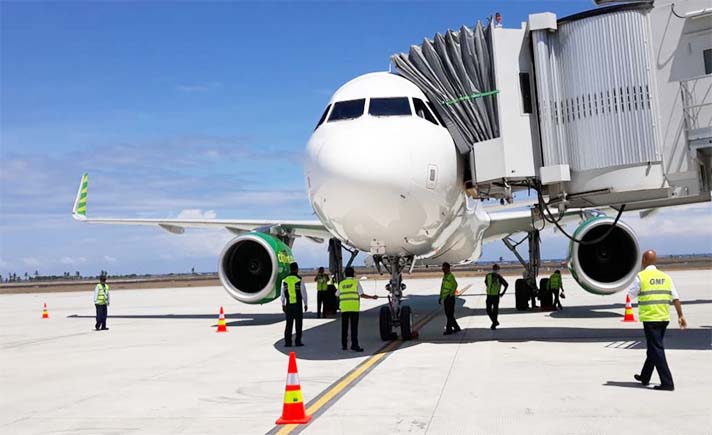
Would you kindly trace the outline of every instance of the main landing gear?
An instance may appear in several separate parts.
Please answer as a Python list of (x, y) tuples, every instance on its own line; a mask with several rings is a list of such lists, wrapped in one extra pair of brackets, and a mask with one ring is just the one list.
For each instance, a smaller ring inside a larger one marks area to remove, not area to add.
[[(536, 281), (541, 263), (540, 246), (540, 237), (539, 230), (534, 229), (528, 232), (526, 237), (517, 242), (513, 239), (511, 234), (502, 240), (509, 250), (514, 254), (525, 269), (523, 279), (517, 279), (515, 283), (515, 305), (518, 311), (525, 311), (529, 309), (529, 299), (531, 299), (531, 309), (537, 308), (535, 297), (538, 295)], [(528, 241), (529, 261), (525, 261), (523, 257), (517, 252), (517, 247), (525, 241)], [(544, 288), (543, 282), (540, 288)]]
[(382, 340), (387, 341), (392, 340), (397, 338), (397, 333), (393, 330), (400, 328), (400, 335), (403, 340), (410, 340), (413, 335), (413, 319), (411, 307), (401, 304), (403, 293), (407, 286), (402, 282), (402, 272), (405, 267), (413, 265), (414, 257), (386, 256), (375, 255), (373, 258), (379, 273), (383, 273), (382, 268), (390, 273), (390, 279), (385, 289), (389, 292), (388, 301), (388, 305), (381, 307), (379, 315), (379, 326), (380, 336)]

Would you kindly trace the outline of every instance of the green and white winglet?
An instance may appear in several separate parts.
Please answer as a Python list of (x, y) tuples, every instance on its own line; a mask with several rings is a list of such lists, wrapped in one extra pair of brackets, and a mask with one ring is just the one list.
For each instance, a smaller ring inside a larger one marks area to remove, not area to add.
[(84, 173), (82, 177), (72, 211), (73, 218), (78, 221), (94, 224), (133, 225), (157, 226), (164, 230), (174, 234), (182, 234), (185, 228), (223, 228), (235, 234), (240, 234), (254, 231), (278, 235), (290, 235), (296, 237), (306, 237), (315, 241), (320, 242), (332, 237), (323, 224), (317, 220), (308, 221), (300, 220), (244, 220), (222, 219), (149, 219), (121, 218), (88, 218), (87, 210), (88, 174)]
[(87, 197), (88, 187), (88, 173), (84, 173), (81, 180), (74, 204), (73, 209), (73, 218), (77, 220), (86, 220)]

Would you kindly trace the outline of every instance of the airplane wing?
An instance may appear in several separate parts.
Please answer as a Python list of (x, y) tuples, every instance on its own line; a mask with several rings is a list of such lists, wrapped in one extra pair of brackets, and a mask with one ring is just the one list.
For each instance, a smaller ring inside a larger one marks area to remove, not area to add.
[(186, 228), (224, 228), (236, 234), (258, 230), (264, 231), (276, 235), (286, 235), (303, 236), (318, 242), (328, 239), (331, 235), (320, 221), (316, 220), (311, 221), (301, 220), (243, 220), (221, 219), (148, 219), (100, 218), (87, 218), (88, 173), (85, 173), (82, 177), (73, 208), (72, 215), (75, 220), (83, 222), (99, 224), (138, 225), (154, 225), (174, 234), (182, 234)]
[[(534, 215), (532, 209), (516, 211), (506, 211), (489, 213), (490, 224), (484, 234), (484, 241), (487, 242), (501, 239), (514, 233), (531, 231), (535, 228), (541, 230), (546, 226), (547, 228), (555, 227), (554, 224), (544, 221), (541, 216)], [(560, 226), (564, 227), (568, 224), (581, 222), (591, 216), (603, 214), (603, 209), (590, 209), (572, 208), (565, 211), (558, 222)], [(552, 210), (551, 212), (554, 218), (559, 218), (560, 215), (558, 211)], [(618, 210), (610, 209), (614, 212), (618, 213)]]

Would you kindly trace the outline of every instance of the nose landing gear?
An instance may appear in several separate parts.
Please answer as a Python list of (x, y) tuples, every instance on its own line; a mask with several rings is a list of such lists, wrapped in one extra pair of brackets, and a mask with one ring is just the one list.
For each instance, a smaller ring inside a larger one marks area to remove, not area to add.
[(385, 289), (389, 292), (388, 301), (388, 305), (381, 307), (379, 315), (379, 328), (381, 339), (385, 341), (396, 339), (398, 335), (392, 330), (395, 328), (400, 328), (401, 336), (402, 340), (411, 340), (413, 333), (412, 311), (410, 306), (402, 305), (403, 292), (407, 287), (402, 281), (402, 272), (405, 267), (412, 264), (415, 259), (411, 256), (407, 257), (393, 256), (374, 256), (374, 262), (380, 274), (382, 266), (390, 275), (390, 279)]

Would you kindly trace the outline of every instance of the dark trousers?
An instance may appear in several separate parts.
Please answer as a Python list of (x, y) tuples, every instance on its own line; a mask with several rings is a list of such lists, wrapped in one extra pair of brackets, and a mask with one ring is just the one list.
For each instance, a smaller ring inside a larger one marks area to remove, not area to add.
[(552, 289), (553, 294), (554, 298), (554, 307), (559, 308), (557, 309), (562, 309), (562, 306), (560, 300), (560, 289)]
[(286, 345), (292, 345), (292, 333), (293, 325), (296, 324), (296, 344), (302, 344), (302, 338), (303, 313), (301, 305), (292, 306), (288, 305), (285, 308), (286, 321), (284, 335), (284, 341)]
[(653, 368), (657, 370), (662, 385), (672, 387), (674, 386), (672, 375), (667, 364), (664, 347), (664, 337), (666, 329), (669, 323), (668, 321), (662, 321), (660, 322), (643, 322), (647, 345), (647, 356), (641, 372), (642, 381), (645, 383), (649, 382), (653, 372)]
[(348, 336), (349, 324), (351, 329), (351, 348), (354, 349), (359, 347), (358, 334), (359, 312), (341, 312), (342, 325), (341, 338), (342, 344), (342, 348), (347, 348), (347, 340)]
[(95, 303), (96, 311), (96, 320), (95, 329), (102, 329), (106, 328), (106, 323), (108, 311), (108, 308), (106, 304), (100, 305)]
[(455, 296), (446, 296), (443, 302), (443, 306), (445, 314), (447, 320), (446, 327), (446, 332), (460, 331), (461, 329), (457, 323), (455, 317), (454, 313), (455, 309)]
[(324, 316), (326, 315), (327, 295), (328, 297), (326, 289), (321, 291), (317, 291), (317, 318), (321, 318), (322, 316), (322, 305), (324, 308)]
[(486, 298), (486, 311), (492, 322), (492, 324), (498, 324), (497, 317), (498, 319), (498, 308), (500, 299), (499, 295), (488, 295)]

